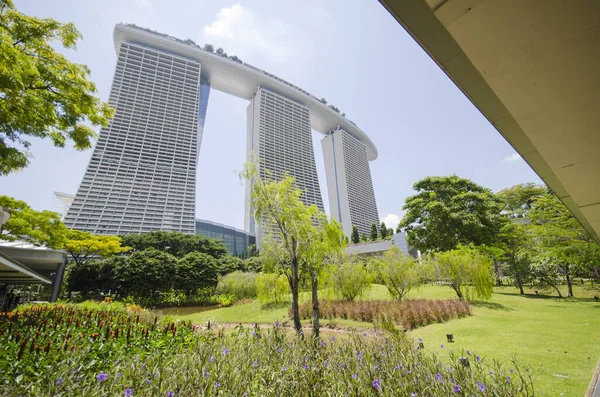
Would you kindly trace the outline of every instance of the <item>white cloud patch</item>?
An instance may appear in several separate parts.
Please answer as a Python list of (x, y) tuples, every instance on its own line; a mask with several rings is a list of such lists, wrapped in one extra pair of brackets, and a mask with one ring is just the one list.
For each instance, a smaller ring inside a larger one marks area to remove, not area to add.
[(149, 0), (133, 0), (133, 2), (136, 7), (143, 8), (151, 8), (152, 6), (152, 5)]
[(380, 220), (384, 222), (387, 228), (392, 228), (395, 230), (400, 221), (403, 215), (399, 215), (391, 213), (385, 216), (385, 217)]
[(230, 55), (236, 55), (242, 58), (252, 52), (257, 52), (276, 62), (283, 62), (289, 59), (293, 53), (293, 48), (285, 38), (288, 34), (288, 28), (279, 20), (262, 20), (255, 12), (237, 3), (229, 7), (221, 9), (211, 24), (204, 27), (205, 40), (218, 47), (222, 47)]
[(504, 161), (507, 162), (513, 162), (518, 160), (521, 159), (521, 156), (517, 153), (516, 152), (511, 155), (504, 158)]

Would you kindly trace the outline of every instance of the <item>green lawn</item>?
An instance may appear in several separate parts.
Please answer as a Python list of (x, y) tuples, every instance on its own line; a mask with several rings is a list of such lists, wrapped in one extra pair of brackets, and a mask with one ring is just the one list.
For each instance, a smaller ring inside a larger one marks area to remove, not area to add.
[[(494, 358), (508, 362), (515, 356), (519, 363), (528, 365), (532, 371), (537, 396), (580, 396), (585, 394), (600, 354), (600, 304), (590, 299), (595, 293), (577, 286), (574, 292), (578, 299), (559, 299), (547, 296), (536, 295), (530, 290), (526, 296), (520, 296), (513, 287), (497, 287), (491, 301), (473, 304), (473, 316), (440, 324), (434, 324), (409, 332), (413, 338), (423, 338), (426, 350), (441, 351), (440, 345), (444, 345), (444, 351), (453, 350), (459, 352), (469, 350), (480, 356)], [(246, 304), (179, 316), (179, 318), (199, 323), (211, 320), (223, 323), (271, 323), (287, 319), (288, 312), (287, 305), (264, 310), (256, 300)], [(427, 285), (411, 293), (409, 298), (454, 298), (453, 292), (449, 287)], [(384, 286), (374, 285), (362, 299), (390, 299)], [(371, 324), (340, 320), (323, 320), (325, 324), (333, 322), (344, 327), (369, 327)], [(455, 343), (446, 342), (446, 333), (454, 333)], [(308, 295), (301, 298), (306, 301)]]

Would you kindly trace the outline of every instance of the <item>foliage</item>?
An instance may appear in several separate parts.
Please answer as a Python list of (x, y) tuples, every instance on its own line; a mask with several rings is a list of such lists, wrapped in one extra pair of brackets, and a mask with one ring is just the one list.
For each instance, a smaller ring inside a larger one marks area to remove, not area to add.
[(345, 300), (353, 300), (362, 295), (371, 284), (371, 279), (365, 268), (360, 258), (348, 255), (343, 257), (338, 263), (333, 265), (330, 271), (332, 285), (336, 293)]
[(173, 276), (176, 274), (177, 264), (177, 258), (168, 253), (157, 250), (153, 248), (148, 248), (142, 251), (133, 253), (128, 259), (126, 265), (117, 267), (115, 276), (120, 286), (120, 290), (124, 295), (145, 296), (153, 296), (156, 292), (172, 289), (175, 280)]
[(76, 41), (82, 37), (73, 24), (63, 24), (51, 19), (41, 19), (27, 16), (17, 11), (11, 0), (0, 0), (0, 109), (0, 176), (27, 167), (30, 155), (27, 150), (31, 145), (30, 138), (49, 138), (56, 147), (64, 147), (68, 139), (73, 140), (75, 148), (82, 150), (90, 148), (96, 135), (91, 126), (107, 126), (114, 110), (94, 96), (97, 91), (96, 86), (88, 80), (91, 71), (87, 66), (73, 63), (53, 48), (59, 43), (67, 49), (76, 49)]
[(245, 273), (240, 271), (236, 271), (226, 275), (219, 280), (217, 288), (217, 293), (224, 295), (231, 295), (236, 299), (256, 298), (257, 294), (257, 289), (256, 285), (257, 273)]
[(459, 299), (477, 299), (490, 300), (493, 290), (493, 282), (491, 276), (491, 262), (490, 258), (469, 247), (459, 246), (457, 249), (445, 252), (435, 253), (430, 261), (437, 279), (448, 284), (456, 293)]
[(145, 233), (126, 235), (121, 236), (122, 245), (131, 247), (133, 252), (139, 252), (151, 248), (171, 254), (179, 259), (192, 252), (199, 252), (204, 253), (216, 258), (226, 255), (227, 252), (225, 247), (221, 241), (215, 239), (211, 239), (198, 234), (185, 234), (180, 232), (170, 231), (157, 231)]
[(371, 241), (376, 241), (378, 238), (378, 233), (377, 226), (375, 222), (372, 222), (371, 225), (371, 230), (370, 235)]
[(224, 275), (236, 271), (245, 271), (247, 262), (240, 258), (234, 256), (228, 255), (224, 255), (218, 259), (218, 270), (220, 275)]
[(256, 278), (256, 287), (258, 299), (262, 305), (273, 303), (278, 303), (283, 302), (287, 298), (289, 291), (287, 280), (285, 276), (272, 273), (259, 273)]
[(365, 233), (363, 233), (361, 237), (361, 242), (366, 242), (368, 241), (367, 237)]
[(210, 44), (209, 45), (208, 43), (204, 45), (203, 49), (206, 51), (213, 53), (215, 50), (214, 51), (214, 46)]
[(91, 259), (95, 257), (106, 257), (122, 253), (127, 252), (132, 248), (128, 247), (122, 247), (120, 243), (121, 239), (117, 236), (99, 235), (93, 235), (93, 233), (76, 230), (68, 230), (67, 235), (67, 240), (65, 243), (64, 248), (72, 257), (76, 264), (84, 264)]
[[(372, 323), (384, 320), (392, 321), (404, 329), (413, 329), (437, 322), (444, 322), (452, 319), (465, 317), (471, 314), (469, 302), (457, 300), (446, 300), (410, 299), (403, 301), (324, 301), (321, 305), (322, 318), (333, 319), (346, 319)], [(310, 317), (310, 305), (307, 303), (300, 306), (301, 317), (306, 318)]]
[(488, 189), (480, 186), (470, 180), (454, 176), (427, 177), (415, 183), (414, 188), (417, 194), (407, 198), (403, 207), (406, 212), (398, 227), (407, 232), (407, 243), (424, 252), (428, 250), (444, 251), (456, 248), (459, 244), (468, 245), (490, 245), (494, 242), (501, 227), (506, 221), (506, 217), (501, 214), (503, 203)]
[(388, 229), (385, 224), (386, 223), (382, 221), (380, 225), (380, 232), (381, 238), (385, 240), (388, 236)]
[[(461, 366), (456, 356), (445, 357), (418, 349), (414, 341), (381, 332), (353, 336), (347, 340), (331, 339), (318, 344), (298, 338), (287, 338), (282, 327), (264, 328), (236, 327), (230, 336), (210, 331), (193, 332), (189, 324), (173, 323), (166, 319), (150, 317), (145, 311), (100, 311), (79, 306), (43, 306), (14, 317), (0, 316), (0, 329), (11, 327), (11, 331), (0, 334), (0, 393), (5, 396), (85, 395), (90, 397), (112, 395), (158, 396), (211, 395), (294, 396), (303, 394), (360, 396), (375, 393), (385, 396), (408, 395), (415, 392), (419, 395), (444, 396), (453, 394), (457, 387), (466, 395), (477, 395), (482, 390), (491, 395), (532, 395), (534, 390), (528, 375), (517, 366), (512, 374), (493, 361), (473, 359), (468, 369)], [(24, 340), (26, 348), (19, 359), (19, 352)], [(31, 353), (28, 348), (33, 338), (35, 344)], [(44, 328), (53, 330), (45, 337)]]
[[(11, 215), (7, 222), (0, 226), (0, 239), (8, 241), (25, 241), (37, 245), (42, 245), (51, 248), (62, 248), (66, 240), (67, 229), (60, 220), (60, 214), (49, 211), (36, 211), (30, 208), (24, 201), (20, 201), (8, 196), (0, 196), (0, 206), (10, 209)], [(1, 151), (2, 140), (0, 138), (0, 157), (2, 156)]]
[(191, 292), (200, 288), (213, 287), (217, 286), (218, 270), (216, 260), (210, 255), (199, 252), (192, 252), (177, 261), (176, 268), (176, 275), (174, 285), (175, 289), (186, 291), (189, 297)]
[(245, 271), (254, 272), (259, 272), (263, 270), (263, 264), (261, 258), (257, 256), (253, 256), (245, 259), (244, 269)]
[(352, 227), (351, 242), (354, 244), (358, 244), (360, 241), (359, 233), (358, 228), (356, 225), (353, 225)]
[(400, 300), (412, 289), (423, 283), (423, 272), (419, 263), (412, 257), (404, 253), (395, 245), (384, 253), (382, 258), (372, 261), (377, 279), (381, 280), (388, 290), (391, 295), (396, 299)]
[(515, 286), (519, 289), (521, 294), (524, 294), (523, 286), (533, 280), (534, 273), (532, 268), (533, 256), (532, 247), (534, 243), (531, 237), (530, 228), (526, 225), (510, 222), (503, 226), (500, 231), (498, 246), (501, 250), (501, 259), (505, 262), (504, 271), (511, 278)]
[(67, 289), (71, 292), (76, 291), (84, 292), (86, 294), (94, 294), (107, 293), (110, 291), (116, 292), (119, 288), (119, 284), (115, 276), (116, 269), (127, 266), (127, 258), (120, 256), (114, 256), (105, 259), (80, 262), (74, 262), (69, 265), (66, 272)]
[(505, 204), (504, 210), (514, 217), (523, 217), (527, 215), (535, 199), (548, 193), (545, 187), (531, 183), (523, 183), (504, 189), (497, 193), (498, 198)]

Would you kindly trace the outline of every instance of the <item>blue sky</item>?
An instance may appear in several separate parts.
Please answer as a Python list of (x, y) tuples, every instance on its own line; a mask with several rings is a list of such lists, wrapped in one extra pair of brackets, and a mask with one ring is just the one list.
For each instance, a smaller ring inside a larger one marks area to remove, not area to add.
[[(77, 50), (66, 53), (71, 61), (88, 64), (101, 98), (107, 101), (116, 61), (112, 32), (116, 22), (129, 22), (202, 44), (208, 42), (252, 64), (295, 84), (335, 105), (369, 135), (379, 150), (379, 158), (370, 164), (380, 217), (393, 227), (401, 215), (405, 198), (413, 193), (412, 184), (425, 176), (455, 174), (468, 178), (495, 191), (519, 183), (540, 180), (523, 160), (376, 0), (229, 1), (205, 0), (108, 0), (101, 1), (60, 0), (15, 0), (16, 8), (29, 15), (53, 18), (63, 22), (73, 22), (83, 35)], [(244, 188), (237, 175), (245, 159), (246, 101), (211, 90), (198, 169), (196, 216), (237, 227), (243, 228)], [(79, 152), (71, 148), (59, 149), (44, 141), (34, 140), (31, 150), (33, 157), (30, 167), (18, 173), (0, 179), (0, 193), (26, 201), (35, 209), (53, 209), (54, 191), (76, 193), (92, 151)], [(324, 168), (319, 133), (312, 133), (323, 199), (328, 210)]]

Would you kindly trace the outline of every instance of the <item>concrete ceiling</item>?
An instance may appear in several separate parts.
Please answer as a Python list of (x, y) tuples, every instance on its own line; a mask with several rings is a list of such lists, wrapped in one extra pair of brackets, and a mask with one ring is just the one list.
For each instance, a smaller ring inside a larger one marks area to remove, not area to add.
[(596, 240), (600, 241), (600, 2), (592, 0), (379, 0), (455, 83), (567, 206)]

